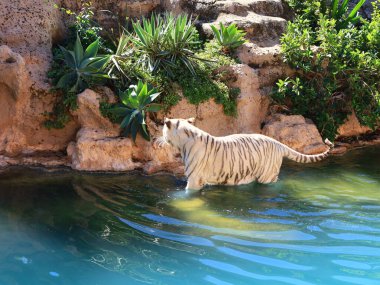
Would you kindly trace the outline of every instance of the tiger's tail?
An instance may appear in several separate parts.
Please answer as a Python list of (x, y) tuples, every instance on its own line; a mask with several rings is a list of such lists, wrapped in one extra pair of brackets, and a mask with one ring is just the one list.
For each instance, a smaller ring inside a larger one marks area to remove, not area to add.
[(309, 155), (303, 154), (294, 150), (289, 147), (285, 146), (285, 154), (284, 156), (294, 161), (301, 163), (310, 163), (320, 161), (326, 158), (333, 147), (333, 144), (327, 139), (325, 139), (325, 143), (329, 148), (328, 150), (320, 154), (313, 155)]

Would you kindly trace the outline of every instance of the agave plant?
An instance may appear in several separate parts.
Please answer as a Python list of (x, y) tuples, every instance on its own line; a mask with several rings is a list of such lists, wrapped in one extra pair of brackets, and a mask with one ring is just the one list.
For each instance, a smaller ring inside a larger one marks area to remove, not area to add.
[(342, 29), (346, 28), (350, 24), (355, 24), (359, 21), (360, 17), (358, 14), (359, 9), (363, 6), (366, 1), (367, 0), (360, 0), (355, 6), (349, 14), (347, 16), (349, 0), (343, 0), (341, 4), (340, 5), (340, 0), (334, 0), (331, 2), (330, 11), (330, 17), (336, 20), (336, 26), (338, 29)]
[(110, 111), (120, 118), (122, 118), (120, 127), (123, 129), (123, 135), (128, 136), (130, 135), (135, 143), (138, 132), (149, 142), (150, 138), (145, 121), (146, 112), (156, 112), (160, 110), (161, 106), (152, 102), (161, 94), (155, 90), (156, 89), (149, 86), (145, 83), (139, 81), (137, 85), (132, 85), (125, 91), (120, 94), (120, 99), (121, 103), (111, 109)]
[(237, 28), (236, 24), (230, 24), (227, 28), (224, 24), (220, 22), (219, 25), (219, 29), (213, 25), (211, 25), (211, 28), (213, 32), (216, 39), (220, 46), (222, 46), (225, 51), (228, 52), (237, 48), (242, 45), (245, 41), (244, 37), (246, 34), (245, 32)]
[(143, 67), (153, 73), (163, 69), (167, 74), (172, 75), (172, 69), (176, 67), (178, 63), (184, 64), (190, 71), (195, 76), (194, 65), (194, 61), (195, 57), (192, 49), (197, 43), (197, 31), (190, 17), (186, 15), (173, 16), (172, 14), (158, 15), (152, 14), (150, 19), (143, 18), (142, 22), (133, 22), (133, 28), (136, 36), (132, 41), (141, 55), (139, 61)]
[(73, 51), (67, 49), (61, 46), (60, 47), (63, 54), (65, 63), (70, 71), (61, 77), (57, 83), (57, 87), (63, 89), (67, 90), (70, 92), (79, 92), (83, 90), (87, 87), (90, 80), (98, 80), (110, 77), (102, 71), (109, 60), (109, 56), (96, 56), (99, 48), (99, 39), (90, 44), (85, 50), (82, 45), (79, 36), (77, 36)]

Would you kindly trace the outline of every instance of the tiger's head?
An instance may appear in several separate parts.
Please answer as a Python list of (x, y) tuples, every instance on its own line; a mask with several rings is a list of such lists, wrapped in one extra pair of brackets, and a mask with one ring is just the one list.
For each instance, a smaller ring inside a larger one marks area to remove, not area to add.
[(171, 119), (165, 118), (164, 121), (163, 136), (163, 140), (167, 143), (173, 146), (178, 148), (179, 147), (185, 142), (183, 141), (189, 139), (191, 129), (195, 128), (194, 127), (193, 125), (195, 121), (195, 119), (194, 118), (184, 119)]

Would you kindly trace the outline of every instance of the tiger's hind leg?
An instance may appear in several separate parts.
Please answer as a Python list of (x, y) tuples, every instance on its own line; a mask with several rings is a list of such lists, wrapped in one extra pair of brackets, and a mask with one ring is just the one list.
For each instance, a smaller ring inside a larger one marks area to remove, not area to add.
[(278, 177), (279, 175), (282, 162), (282, 158), (276, 158), (278, 159), (274, 159), (268, 164), (263, 172), (259, 178), (258, 176), (257, 182), (265, 184), (274, 183), (278, 181)]

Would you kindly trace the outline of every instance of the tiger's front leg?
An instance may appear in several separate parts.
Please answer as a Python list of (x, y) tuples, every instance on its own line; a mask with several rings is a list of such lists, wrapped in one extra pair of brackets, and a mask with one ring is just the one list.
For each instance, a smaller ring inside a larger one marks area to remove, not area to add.
[(189, 178), (187, 184), (186, 188), (184, 189), (189, 190), (201, 190), (203, 188), (204, 184), (200, 179)]

